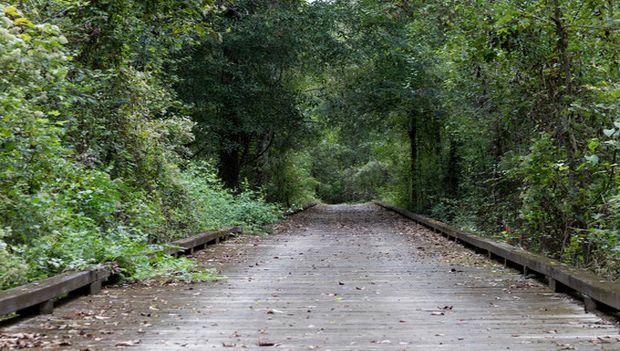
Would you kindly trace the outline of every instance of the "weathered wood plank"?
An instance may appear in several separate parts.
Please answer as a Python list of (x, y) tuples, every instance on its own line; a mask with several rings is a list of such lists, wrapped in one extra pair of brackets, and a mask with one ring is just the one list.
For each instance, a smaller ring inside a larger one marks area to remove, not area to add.
[(493, 255), (500, 257), (524, 267), (524, 269), (536, 272), (552, 279), (554, 285), (559, 283), (582, 294), (588, 303), (588, 299), (596, 301), (620, 311), (620, 283), (604, 280), (594, 274), (584, 270), (571, 267), (556, 260), (534, 254), (508, 244), (494, 241), (465, 232), (442, 222), (387, 204), (376, 202), (379, 206), (391, 210), (411, 219), (420, 224), (466, 243), (470, 245), (487, 251)]
[[(271, 236), (260, 237), (248, 236), (219, 245), (215, 245), (194, 257), (200, 264), (217, 269), (226, 279), (212, 282), (185, 284), (139, 284), (122, 287), (112, 287), (92, 298), (75, 300), (56, 309), (55, 315), (25, 320), (4, 331), (16, 333), (38, 333), (44, 335), (41, 341), (53, 351), (56, 341), (70, 339), (72, 349), (115, 350), (119, 342), (132, 341), (131, 350), (299, 350), (428, 350), (495, 351), (499, 350), (542, 351), (568, 349), (600, 351), (619, 349), (618, 327), (595, 314), (585, 313), (577, 302), (562, 294), (555, 294), (544, 285), (443, 238), (397, 214), (369, 205), (337, 205), (318, 207), (280, 223)], [(272, 347), (260, 347), (261, 341), (276, 344)]]
[(217, 232), (208, 232), (187, 238), (175, 241), (170, 243), (171, 248), (166, 250), (166, 253), (171, 254), (169, 255), (175, 254), (182, 253), (193, 248), (206, 244), (219, 238), (227, 234), (227, 231), (219, 231)]
[[(88, 293), (95, 294), (100, 291), (102, 282), (106, 281), (113, 271), (104, 264), (93, 268), (77, 272), (68, 272), (0, 292), (0, 316), (24, 310), (39, 305), (39, 313), (51, 313), (53, 308), (53, 300), (81, 288), (88, 287)], [(173, 255), (182, 253), (218, 240), (232, 234), (242, 233), (240, 226), (214, 232), (208, 232), (187, 238), (175, 241), (169, 244), (172, 248), (168, 249), (165, 253)]]
[(23, 309), (41, 304), (90, 284), (96, 281), (101, 281), (107, 279), (111, 274), (110, 269), (104, 266), (99, 266), (94, 268), (78, 272), (71, 272), (62, 274), (21, 286), (0, 292), (0, 315), (4, 315), (18, 311)]

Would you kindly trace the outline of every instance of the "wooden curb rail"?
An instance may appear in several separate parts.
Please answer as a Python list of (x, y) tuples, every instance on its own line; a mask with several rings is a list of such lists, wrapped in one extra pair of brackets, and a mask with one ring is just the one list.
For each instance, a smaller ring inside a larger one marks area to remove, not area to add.
[[(24, 315), (40, 313), (47, 314), (52, 313), (55, 301), (64, 297), (70, 293), (78, 291), (89, 294), (97, 294), (101, 289), (101, 285), (114, 273), (110, 266), (103, 264), (92, 268), (76, 272), (67, 272), (0, 292), (0, 317), (16, 312)], [(167, 254), (178, 256), (182, 254), (192, 254), (195, 250), (199, 250), (210, 244), (216, 244), (232, 235), (240, 234), (242, 231), (240, 227), (234, 227), (229, 229), (212, 232), (207, 232), (187, 238), (174, 241), (168, 244), (171, 248), (166, 250)]]
[[(111, 270), (103, 264), (94, 268), (77, 272), (69, 272), (61, 274), (4, 291), (0, 293), (0, 316), (6, 315), (15, 312), (23, 312), (30, 314), (35, 312), (44, 313), (51, 313), (53, 309), (54, 301), (62, 296), (81, 288), (88, 287), (88, 293), (98, 293), (101, 288), (101, 283), (105, 281), (111, 274)], [(38, 311), (26, 311), (33, 307), (38, 308)]]
[(229, 236), (243, 233), (241, 227), (233, 227), (228, 229), (222, 230), (215, 232), (208, 232), (187, 238), (181, 239), (173, 242), (168, 245), (172, 248), (166, 250), (166, 254), (178, 256), (184, 254), (193, 254), (193, 252), (203, 249), (207, 244), (217, 244), (222, 240), (227, 238)]
[(581, 294), (587, 311), (598, 309), (612, 309), (616, 311), (620, 310), (620, 283), (605, 280), (598, 276), (585, 270), (572, 267), (553, 259), (531, 253), (511, 245), (480, 237), (460, 230), (442, 222), (384, 203), (376, 202), (376, 204), (384, 208), (398, 213), (432, 230), (476, 249), (486, 252), (489, 257), (503, 259), (505, 265), (511, 264), (516, 265), (523, 269), (523, 273), (534, 272), (544, 276), (553, 290), (557, 292), (564, 292), (572, 290)]
[(311, 203), (298, 208), (286, 211), (284, 215), (288, 217), (301, 212), (305, 211), (318, 205), (318, 203)]
[[(108, 265), (102, 264), (89, 269), (76, 272), (68, 272), (60, 274), (41, 280), (6, 290), (0, 292), (0, 317), (15, 313), (26, 315), (40, 313), (47, 314), (52, 313), (55, 301), (61, 299), (71, 293), (76, 292), (95, 294), (99, 292), (103, 283), (114, 274), (113, 269)], [(191, 254), (206, 247), (210, 244), (216, 244), (232, 235), (242, 234), (242, 230), (239, 226), (214, 232), (207, 232), (190, 237), (174, 241), (167, 244), (166, 254), (177, 256)], [(316, 203), (312, 203), (284, 214), (288, 216), (304, 211), (316, 205)]]

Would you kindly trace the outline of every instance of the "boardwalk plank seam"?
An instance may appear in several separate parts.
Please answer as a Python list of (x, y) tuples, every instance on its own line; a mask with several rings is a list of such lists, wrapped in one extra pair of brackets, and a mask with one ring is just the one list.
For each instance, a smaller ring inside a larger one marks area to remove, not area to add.
[[(103, 264), (82, 271), (62, 273), (51, 277), (23, 285), (0, 292), (0, 317), (14, 313), (19, 313), (34, 308), (38, 309), (28, 313), (52, 313), (54, 302), (72, 292), (88, 287), (87, 292), (94, 295), (100, 291), (102, 283), (108, 280), (114, 273), (110, 265)], [(229, 236), (243, 233), (239, 226), (213, 232), (207, 232), (186, 238), (180, 239), (167, 244), (166, 254), (178, 256), (192, 253), (205, 247), (210, 244), (216, 244)], [(284, 214), (290, 216), (316, 206), (316, 203), (312, 203)]]
[(552, 292), (547, 287), (522, 277), (519, 273), (484, 261), (485, 257), (468, 254), (468, 248), (439, 239), (439, 235), (397, 214), (374, 205), (323, 205), (273, 227), (276, 236), (247, 237), (210, 250), (209, 254), (195, 256), (200, 265), (216, 267), (224, 279), (206, 283), (172, 284), (138, 284), (113, 288), (94, 298), (80, 298), (55, 310), (54, 316), (23, 319), (3, 330), (10, 336), (20, 333), (37, 334), (41, 346), (55, 349), (59, 342), (70, 340), (70, 349), (114, 350), (126, 341), (131, 341), (133, 350), (203, 350), (262, 349), (260, 343), (274, 343), (272, 348), (291, 350), (314, 349), (329, 350), (460, 350), (495, 351), (503, 349), (536, 351), (572, 348), (580, 350), (616, 350), (620, 344), (617, 326), (595, 314), (584, 313), (580, 305), (566, 296)]
[(605, 280), (598, 276), (585, 270), (571, 267), (559, 261), (531, 253), (511, 245), (480, 237), (474, 234), (463, 231), (444, 223), (425, 216), (413, 213), (404, 209), (380, 202), (375, 203), (380, 206), (397, 213), (436, 232), (480, 250), (486, 251), (489, 257), (497, 257), (522, 267), (524, 273), (531, 271), (545, 276), (553, 290), (557, 291), (563, 288), (571, 289), (581, 294), (585, 301), (587, 310), (604, 307), (611, 308), (616, 311), (620, 310), (620, 283)]

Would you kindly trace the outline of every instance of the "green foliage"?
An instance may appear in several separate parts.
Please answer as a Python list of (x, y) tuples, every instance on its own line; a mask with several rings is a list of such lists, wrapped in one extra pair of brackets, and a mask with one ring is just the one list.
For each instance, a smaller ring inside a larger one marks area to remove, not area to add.
[(132, 273), (128, 276), (133, 280), (143, 280), (160, 277), (169, 277), (173, 279), (189, 283), (194, 282), (210, 281), (219, 279), (220, 277), (215, 270), (201, 268), (196, 265), (194, 261), (183, 257), (177, 258), (167, 255), (159, 255), (150, 256), (149, 259), (134, 265), (134, 270), (126, 273)]
[[(0, 5), (0, 226), (0, 289), (68, 270), (82, 269), (97, 263), (115, 261), (126, 279), (140, 279), (157, 275), (172, 273), (185, 280), (211, 279), (213, 273), (196, 269), (191, 261), (175, 259), (164, 255), (157, 244), (203, 231), (238, 225), (249, 231), (260, 230), (262, 226), (279, 218), (279, 207), (265, 203), (259, 195), (250, 190), (234, 194), (224, 189), (210, 168), (193, 164), (186, 159), (185, 144), (193, 140), (192, 122), (181, 113), (181, 105), (153, 68), (162, 64), (157, 57), (145, 71), (130, 52), (118, 58), (111, 44), (124, 39), (116, 36), (132, 34), (113, 31), (97, 45), (92, 42), (79, 44), (75, 36), (67, 40), (61, 33), (61, 27), (70, 28), (86, 19), (72, 13), (72, 6), (66, 9), (72, 15), (49, 20), (58, 24), (32, 22), (15, 6)], [(53, 9), (30, 2), (23, 6), (36, 18)], [(105, 10), (125, 13), (134, 6), (114, 8), (129, 2), (118, 2)], [(165, 52), (171, 50), (161, 46), (170, 42), (162, 41), (156, 45)], [(82, 53), (92, 50), (87, 59)]]
[(316, 201), (315, 194), (315, 189), (317, 182), (310, 174), (313, 163), (309, 153), (301, 151), (300, 152), (290, 151), (288, 154), (281, 155), (270, 161), (268, 171), (271, 177), (267, 191), (271, 195), (270, 200), (283, 204), (290, 209), (295, 209), (303, 207), (305, 205)]
[[(338, 37), (350, 50), (337, 67), (326, 69), (325, 93), (316, 112), (340, 131), (334, 139), (333, 128), (324, 127), (324, 143), (315, 148), (315, 177), (319, 182), (318, 193), (331, 201), (365, 200), (383, 198), (458, 225), (596, 271), (616, 280), (620, 275), (617, 245), (619, 235), (617, 198), (620, 187), (617, 163), (619, 129), (618, 78), (618, 32), (613, 20), (620, 10), (618, 2), (600, 1), (507, 1), (491, 3), (484, 1), (406, 1), (384, 2), (342, 0), (332, 2), (332, 8), (344, 15), (337, 17)], [(362, 181), (371, 169), (374, 175)], [(366, 190), (370, 187), (378, 190), (377, 194)]]
[(340, 55), (341, 47), (331, 35), (334, 13), (328, 4), (318, 2), (311, 4), (304, 0), (284, 1), (265, 1), (232, 0), (222, 2), (219, 10), (209, 12), (206, 17), (211, 25), (212, 35), (203, 37), (196, 45), (188, 45), (179, 53), (171, 71), (178, 79), (175, 87), (181, 100), (190, 106), (189, 111), (196, 124), (194, 130), (196, 138), (189, 146), (194, 158), (212, 161), (217, 165), (219, 174), (228, 188), (237, 189), (246, 178), (253, 187), (266, 189), (268, 197), (289, 205), (311, 200), (312, 178), (298, 169), (306, 164), (302, 151), (312, 139), (316, 130), (312, 120), (311, 109), (318, 99), (318, 83), (324, 62)]
[(227, 7), (221, 12), (211, 12), (209, 18), (217, 35), (203, 37), (200, 45), (188, 47), (180, 56), (175, 71), (181, 79), (176, 87), (181, 99), (192, 106), (192, 115), (197, 124), (195, 130), (197, 137), (192, 146), (195, 155), (206, 159), (213, 158), (217, 160), (220, 175), (229, 188), (237, 188), (245, 176), (262, 170), (257, 166), (272, 148), (281, 148), (290, 144), (305, 131), (304, 116), (297, 107), (300, 97), (297, 92), (296, 75), (292, 68), (298, 62), (304, 36), (299, 23), (298, 9), (303, 6), (301, 1), (276, 1), (269, 4), (251, 1), (226, 2)]
[(205, 230), (238, 224), (253, 232), (278, 219), (281, 208), (264, 199), (295, 208), (319, 198), (331, 203), (383, 199), (616, 278), (620, 275), (620, 176), (616, 170), (620, 142), (617, 16), (620, 4), (609, 1), (387, 1), (205, 1), (124, 1), (11, 0), (0, 9), (0, 288), (67, 270), (83, 268), (98, 262), (117, 261), (124, 277), (132, 279), (176, 272), (182, 280), (210, 279), (211, 274), (161, 254), (160, 244)]
[(261, 194), (252, 190), (246, 185), (242, 192), (235, 194), (221, 183), (214, 169), (203, 163), (198, 163), (190, 166), (181, 176), (181, 183), (186, 188), (192, 201), (189, 205), (193, 208), (199, 221), (199, 226), (203, 228), (219, 228), (227, 226), (240, 226), (251, 232), (261, 232), (263, 226), (280, 219), (281, 210), (279, 206), (265, 202)]
[(525, 222), (522, 228), (524, 244), (530, 246), (542, 246), (549, 251), (555, 251), (561, 248), (552, 246), (562, 242), (568, 234), (564, 225), (567, 217), (572, 215), (572, 205), (575, 200), (570, 197), (569, 190), (569, 167), (565, 164), (566, 155), (556, 146), (548, 135), (544, 135), (533, 142), (529, 153), (523, 157), (520, 166), (509, 170), (517, 174), (512, 175), (523, 182), (523, 189), (520, 194), (522, 205), (520, 212), (520, 218)]
[[(457, 160), (461, 165), (458, 175), (458, 192), (445, 192), (459, 205), (459, 210), (472, 214), (471, 225), (494, 236), (502, 236), (513, 243), (580, 266), (590, 267), (612, 278), (618, 278), (618, 254), (613, 250), (618, 234), (612, 201), (620, 185), (615, 168), (616, 153), (613, 138), (613, 123), (618, 111), (617, 98), (612, 102), (617, 85), (617, 32), (610, 29), (606, 20), (619, 10), (612, 2), (592, 2), (585, 6), (577, 1), (555, 2), (536, 1), (526, 4), (507, 2), (490, 5), (476, 1), (448, 12), (457, 20), (450, 24), (438, 22), (447, 35), (443, 45), (437, 47), (436, 53), (447, 62), (438, 67), (444, 76), (442, 109), (451, 117), (446, 121), (448, 136), (457, 142)], [(445, 14), (444, 9), (437, 16)]]
[(7, 250), (7, 244), (2, 240), (11, 234), (9, 229), (0, 229), (0, 289), (6, 288), (15, 284), (21, 284), (27, 282), (27, 277), (28, 267), (25, 261), (20, 257), (12, 253)]

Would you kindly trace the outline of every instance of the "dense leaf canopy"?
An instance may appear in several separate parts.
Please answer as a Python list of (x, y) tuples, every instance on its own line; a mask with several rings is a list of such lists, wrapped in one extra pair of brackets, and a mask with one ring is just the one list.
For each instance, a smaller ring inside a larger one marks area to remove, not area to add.
[(10, 0), (0, 6), (0, 288), (109, 259), (119, 261), (127, 277), (142, 277), (179, 267), (167, 259), (129, 259), (168, 240), (227, 225), (242, 225), (255, 230), (277, 219), (280, 207), (293, 207), (314, 201), (339, 202), (386, 200), (451, 223), (618, 279), (620, 275), (620, 176), (616, 170), (620, 145), (619, 3), (610, 0), (458, 1), (288, 0), (146, 1)]

